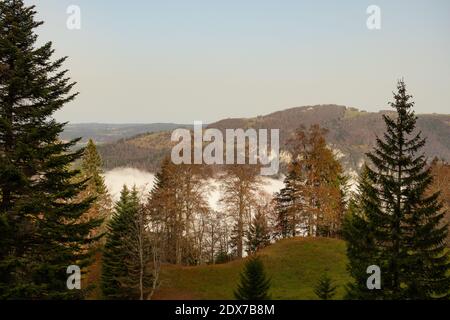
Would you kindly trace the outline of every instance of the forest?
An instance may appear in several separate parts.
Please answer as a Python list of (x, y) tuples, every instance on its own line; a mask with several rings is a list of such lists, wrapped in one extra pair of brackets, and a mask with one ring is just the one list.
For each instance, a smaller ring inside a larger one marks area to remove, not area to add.
[[(327, 142), (331, 130), (316, 123), (306, 126), (300, 125), (283, 140), (283, 147), (289, 155), (283, 178), (284, 187), (273, 196), (261, 190), (260, 166), (253, 164), (229, 164), (214, 168), (206, 164), (176, 164), (166, 155), (158, 167), (154, 185), (150, 193), (142, 193), (135, 187), (123, 187), (118, 201), (113, 201), (104, 182), (104, 163), (95, 142), (90, 139), (84, 148), (73, 148), (81, 139), (62, 140), (60, 136), (66, 124), (55, 120), (54, 113), (78, 97), (76, 86), (64, 68), (66, 57), (56, 59), (51, 41), (38, 46), (35, 31), (42, 23), (36, 20), (35, 8), (27, 6), (20, 0), (0, 1), (0, 299), (62, 300), (71, 299), (152, 300), (167, 283), (165, 276), (170, 268), (200, 268), (244, 262), (238, 276), (232, 284), (234, 300), (270, 300), (276, 287), (267, 271), (266, 257), (261, 253), (280, 243), (302, 239), (321, 245), (329, 240), (344, 241), (348, 281), (338, 288), (330, 270), (321, 272), (314, 284), (315, 298), (323, 300), (336, 299), (337, 290), (343, 293), (338, 298), (360, 300), (403, 300), (448, 299), (450, 295), (449, 221), (450, 203), (450, 165), (438, 157), (428, 158), (423, 152), (428, 138), (418, 129), (413, 99), (403, 79), (398, 81), (390, 105), (392, 112), (383, 114), (383, 133), (374, 139), (373, 146), (366, 154), (367, 160), (358, 174), (357, 189), (351, 189), (345, 169)], [(220, 209), (208, 206), (208, 183), (212, 178), (218, 181)], [(80, 289), (69, 289), (67, 269), (77, 265), (81, 271)], [(376, 265), (381, 273), (379, 286), (368, 287), (369, 268)]]

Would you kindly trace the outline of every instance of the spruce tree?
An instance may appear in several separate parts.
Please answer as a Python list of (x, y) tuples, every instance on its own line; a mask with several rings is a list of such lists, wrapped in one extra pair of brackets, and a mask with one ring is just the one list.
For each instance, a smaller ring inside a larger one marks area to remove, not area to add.
[[(149, 221), (147, 211), (138, 202), (138, 208), (133, 213), (133, 220), (126, 237), (122, 240), (124, 249), (127, 250), (128, 258), (126, 262), (127, 268), (127, 275), (121, 279), (122, 287), (126, 289), (129, 293), (129, 298), (143, 300), (150, 294), (152, 288), (155, 288), (157, 284), (153, 285), (153, 281), (157, 281), (157, 279), (153, 279), (153, 273), (156, 267), (154, 259), (159, 258), (154, 254), (153, 250), (157, 250), (154, 246), (156, 233), (149, 233)], [(135, 188), (132, 192), (132, 200), (137, 199), (137, 194)], [(153, 261), (153, 270), (149, 267)]]
[[(86, 181), (86, 187), (80, 195), (81, 199), (93, 198), (95, 199), (91, 207), (83, 218), (88, 219), (92, 218), (101, 219), (105, 222), (111, 211), (112, 201), (109, 194), (104, 180), (102, 166), (102, 160), (100, 155), (97, 150), (96, 146), (92, 139), (89, 139), (86, 147), (85, 147), (81, 161), (81, 171), (77, 178), (80, 181)], [(101, 227), (91, 232), (91, 236), (95, 236), (103, 234), (105, 230), (105, 223)]]
[(249, 254), (254, 253), (270, 244), (270, 235), (267, 220), (262, 212), (258, 211), (253, 219), (251, 224), (247, 233), (247, 250)]
[(269, 300), (270, 298), (269, 292), (271, 280), (267, 278), (261, 258), (257, 256), (253, 256), (248, 259), (245, 264), (244, 269), (240, 276), (240, 282), (237, 289), (234, 294), (237, 300)]
[(129, 299), (133, 298), (132, 293), (124, 284), (124, 280), (129, 276), (130, 253), (127, 247), (127, 243), (132, 236), (133, 226), (137, 212), (139, 211), (139, 201), (137, 192), (134, 188), (131, 192), (125, 185), (121, 191), (120, 200), (116, 203), (114, 214), (108, 224), (107, 236), (102, 261), (102, 270), (101, 287), (104, 297), (108, 299)]
[(300, 199), (296, 186), (298, 179), (295, 170), (291, 169), (295, 166), (295, 162), (293, 162), (290, 167), (287, 175), (284, 180), (284, 186), (275, 196), (276, 224), (276, 235), (284, 239), (291, 236), (295, 237), (296, 235), (298, 219), (297, 205)]
[(90, 183), (88, 185), (91, 190), (91, 192), (97, 195), (102, 194), (106, 194), (107, 190), (103, 176), (102, 164), (102, 160), (100, 155), (97, 150), (97, 148), (93, 140), (89, 139), (83, 153), (81, 165), (81, 172), (84, 177), (90, 179)]
[(67, 76), (67, 70), (61, 69), (66, 58), (52, 59), (54, 51), (50, 42), (37, 47), (35, 29), (43, 23), (34, 19), (36, 13), (33, 6), (28, 7), (20, 0), (6, 0), (0, 2), (0, 229), (0, 299), (61, 299), (82, 298), (85, 290), (68, 290), (66, 283), (68, 276), (66, 272), (69, 265), (77, 265), (83, 270), (89, 262), (89, 256), (84, 247), (97, 238), (87, 238), (90, 231), (102, 222), (96, 219), (79, 222), (92, 202), (90, 198), (80, 201), (73, 201), (84, 188), (84, 181), (73, 183), (77, 172), (69, 169), (71, 164), (82, 155), (83, 149), (76, 152), (70, 151), (78, 140), (63, 143), (58, 137), (66, 124), (57, 122), (51, 117), (55, 112), (76, 97), (77, 93), (72, 93), (73, 84)]
[(333, 281), (332, 280), (327, 273), (323, 273), (319, 279), (319, 280), (314, 289), (315, 294), (322, 300), (330, 300), (335, 296), (336, 292), (337, 286), (333, 285)]
[[(385, 113), (386, 132), (383, 139), (377, 138), (375, 150), (367, 155), (373, 165), (365, 167), (359, 187), (360, 193), (353, 211), (346, 221), (345, 234), (348, 244), (349, 271), (354, 280), (349, 286), (349, 297), (357, 299), (424, 299), (445, 298), (449, 296), (450, 283), (449, 270), (449, 257), (444, 244), (448, 226), (440, 224), (445, 214), (441, 210), (442, 206), (438, 199), (438, 192), (428, 196), (427, 192), (432, 182), (432, 176), (426, 158), (419, 150), (426, 144), (420, 132), (415, 132), (416, 117), (412, 109), (414, 105), (403, 81), (399, 81), (392, 105), (396, 112), (395, 117)], [(368, 290), (365, 286), (368, 275), (364, 272), (369, 265), (378, 265), (381, 270), (381, 290)]]

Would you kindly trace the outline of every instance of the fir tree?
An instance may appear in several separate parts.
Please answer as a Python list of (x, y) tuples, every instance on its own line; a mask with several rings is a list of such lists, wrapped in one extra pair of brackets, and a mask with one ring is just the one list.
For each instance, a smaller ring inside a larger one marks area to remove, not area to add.
[(297, 179), (296, 171), (291, 168), (296, 165), (294, 161), (289, 167), (289, 171), (284, 180), (284, 187), (275, 196), (275, 208), (277, 216), (276, 223), (276, 235), (283, 238), (294, 237), (296, 236), (298, 225), (298, 204), (301, 199), (299, 196), (297, 185), (298, 177)]
[(262, 260), (258, 256), (254, 256), (249, 258), (245, 264), (244, 269), (240, 277), (240, 282), (237, 289), (234, 294), (237, 300), (269, 300), (270, 297), (268, 292), (270, 288), (270, 279), (267, 278)]
[[(106, 220), (108, 217), (111, 210), (112, 202), (104, 180), (102, 166), (102, 160), (92, 139), (89, 139), (87, 146), (84, 150), (81, 162), (81, 172), (77, 178), (81, 181), (87, 181), (85, 190), (80, 195), (81, 199), (91, 198), (95, 199), (91, 207), (83, 218), (87, 219), (94, 218)], [(105, 223), (97, 230), (92, 230), (91, 236), (95, 236), (99, 234), (103, 234), (105, 230)]]
[[(374, 234), (374, 225), (370, 224), (363, 210), (364, 206), (368, 204), (364, 196), (369, 191), (370, 183), (368, 179), (368, 167), (364, 166), (358, 180), (358, 191), (353, 196), (349, 202), (347, 213), (344, 220), (343, 227), (343, 231), (344, 237), (347, 242), (347, 255), (352, 260), (348, 268), (351, 276), (358, 281), (351, 282), (347, 286), (347, 293), (346, 297), (353, 300), (358, 299), (370, 300), (377, 299), (379, 293), (375, 290), (368, 290), (366, 282), (369, 275), (366, 273), (367, 267), (374, 264), (374, 253), (378, 248)], [(376, 208), (380, 205), (378, 201), (374, 201), (374, 198), (372, 194), (372, 207)]]
[(336, 292), (337, 286), (333, 285), (333, 281), (332, 280), (327, 273), (323, 273), (319, 280), (314, 289), (315, 294), (322, 300), (330, 300), (335, 296)]
[(67, 70), (61, 69), (66, 58), (52, 60), (53, 51), (51, 42), (37, 47), (35, 29), (43, 23), (34, 20), (35, 13), (33, 6), (27, 8), (21, 0), (6, 0), (0, 2), (0, 227), (0, 299), (63, 299), (80, 298), (85, 292), (81, 290), (68, 290), (66, 285), (68, 265), (77, 265), (83, 270), (89, 262), (89, 255), (83, 247), (97, 238), (87, 238), (91, 230), (102, 222), (96, 218), (79, 222), (92, 202), (90, 198), (80, 201), (73, 201), (84, 188), (84, 181), (73, 183), (76, 172), (68, 169), (73, 162), (81, 156), (83, 149), (76, 152), (70, 151), (77, 141), (63, 142), (58, 138), (65, 124), (56, 122), (52, 117), (53, 113), (75, 98), (77, 94), (71, 92), (74, 85), (67, 76)]
[[(121, 281), (122, 287), (126, 289), (129, 293), (129, 297), (135, 299), (144, 300), (150, 292), (154, 282), (152, 271), (155, 270), (150, 270), (151, 260), (156, 257), (153, 255), (153, 251), (151, 235), (148, 229), (149, 223), (146, 210), (144, 210), (143, 206), (139, 206), (137, 211), (134, 212), (133, 220), (128, 236), (123, 239), (124, 250), (127, 250), (128, 257), (127, 264), (127, 274)], [(132, 196), (133, 200), (135, 197), (133, 194)]]
[(135, 188), (131, 192), (125, 185), (121, 192), (120, 198), (115, 207), (115, 211), (108, 225), (107, 237), (102, 260), (102, 271), (101, 286), (104, 297), (108, 299), (128, 299), (132, 298), (132, 294), (124, 284), (124, 280), (129, 276), (129, 270), (128, 265), (130, 262), (130, 253), (127, 247), (127, 244), (132, 235), (135, 218), (139, 209), (139, 200)]
[[(426, 144), (420, 133), (415, 132), (416, 116), (411, 109), (414, 105), (403, 81), (399, 81), (392, 106), (396, 111), (395, 118), (385, 113), (386, 132), (383, 139), (377, 138), (375, 150), (367, 155), (373, 166), (367, 166), (364, 172), (359, 186), (360, 194), (353, 213), (347, 218), (345, 235), (348, 242), (349, 271), (355, 281), (349, 285), (349, 297), (359, 299), (363, 298), (380, 299), (428, 299), (448, 297), (450, 286), (449, 267), (449, 258), (446, 252), (445, 243), (448, 227), (441, 224), (444, 214), (441, 210), (442, 206), (438, 200), (438, 192), (427, 196), (427, 191), (433, 180), (425, 157), (419, 150)], [(378, 265), (381, 270), (381, 290), (369, 290), (364, 287), (368, 276), (364, 271), (369, 265)]]
[(81, 167), (81, 172), (85, 177), (90, 179), (91, 181), (88, 185), (94, 194), (106, 194), (107, 192), (103, 176), (102, 165), (102, 160), (98, 152), (95, 143), (90, 138), (83, 153)]
[(247, 233), (247, 250), (249, 254), (254, 253), (270, 244), (270, 235), (267, 221), (263, 213), (259, 210), (254, 217)]

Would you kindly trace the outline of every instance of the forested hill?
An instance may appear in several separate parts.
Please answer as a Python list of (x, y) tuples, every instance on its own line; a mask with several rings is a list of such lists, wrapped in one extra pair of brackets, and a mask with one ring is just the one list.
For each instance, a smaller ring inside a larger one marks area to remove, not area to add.
[(78, 145), (85, 145), (91, 137), (98, 144), (110, 143), (115, 142), (121, 139), (132, 137), (144, 133), (166, 131), (181, 127), (190, 127), (190, 125), (184, 125), (168, 123), (135, 124), (114, 124), (92, 123), (72, 123), (67, 124), (60, 138), (66, 141), (81, 137), (83, 138)]
[[(376, 134), (380, 136), (384, 133), (384, 123), (382, 115), (391, 111), (384, 111), (373, 113), (336, 105), (320, 105), (293, 108), (254, 118), (245, 118), (225, 119), (209, 125), (211, 127), (220, 129), (247, 128), (266, 128), (271, 129), (280, 128), (280, 144), (282, 148), (289, 136), (300, 126), (308, 127), (314, 123), (328, 129), (327, 141), (336, 152), (346, 169), (357, 171), (364, 160), (364, 154), (374, 146)], [(99, 147), (100, 152), (108, 169), (120, 166), (130, 166), (155, 172), (165, 154), (169, 154), (171, 149), (170, 138), (170, 131), (160, 131), (152, 133), (144, 134), (103, 145)], [(418, 118), (418, 127), (428, 139), (424, 151), (429, 158), (438, 157), (450, 162), (450, 115), (430, 114), (420, 114)]]

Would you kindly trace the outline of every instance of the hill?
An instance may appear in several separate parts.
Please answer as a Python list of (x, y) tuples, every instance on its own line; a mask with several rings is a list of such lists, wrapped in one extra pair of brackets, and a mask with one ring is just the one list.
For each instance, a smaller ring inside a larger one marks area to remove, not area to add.
[[(272, 299), (317, 299), (313, 289), (322, 273), (326, 271), (339, 287), (335, 298), (340, 299), (344, 296), (344, 285), (350, 280), (346, 271), (347, 259), (345, 253), (345, 244), (342, 240), (319, 238), (294, 238), (280, 241), (262, 250), (260, 254), (262, 258), (268, 274), (272, 279), (272, 286), (271, 291)], [(163, 267), (162, 274), (162, 286), (153, 298), (157, 300), (182, 299), (204, 299), (208, 300), (217, 299), (234, 299), (233, 292), (238, 282), (240, 272), (243, 268), (245, 260), (237, 260), (226, 264), (205, 266), (185, 267), (172, 265)]]
[(167, 123), (137, 124), (114, 124), (92, 123), (68, 123), (65, 127), (63, 132), (60, 137), (62, 139), (66, 141), (81, 137), (83, 137), (79, 144), (81, 146), (87, 143), (87, 141), (91, 138), (99, 144), (115, 142), (119, 140), (135, 136), (144, 133), (167, 131), (182, 127), (189, 127), (183, 125)]
[[(223, 130), (239, 128), (255, 128), (280, 129), (280, 143), (281, 149), (294, 131), (301, 126), (308, 127), (314, 123), (328, 129), (327, 141), (336, 152), (347, 171), (358, 171), (364, 160), (364, 154), (373, 147), (376, 135), (381, 136), (384, 130), (384, 124), (382, 115), (391, 111), (382, 111), (377, 113), (361, 111), (357, 109), (335, 105), (319, 105), (293, 108), (254, 118), (245, 118), (225, 119), (209, 125), (209, 127)], [(170, 153), (171, 146), (170, 137), (170, 132), (156, 132), (137, 136), (101, 146), (99, 150), (105, 162), (105, 167), (109, 169), (119, 166), (130, 166), (150, 171), (157, 169), (163, 157)], [(417, 129), (422, 131), (424, 136), (428, 138), (424, 151), (427, 156), (431, 158), (438, 157), (450, 162), (450, 115), (428, 114), (420, 114), (418, 118)]]

